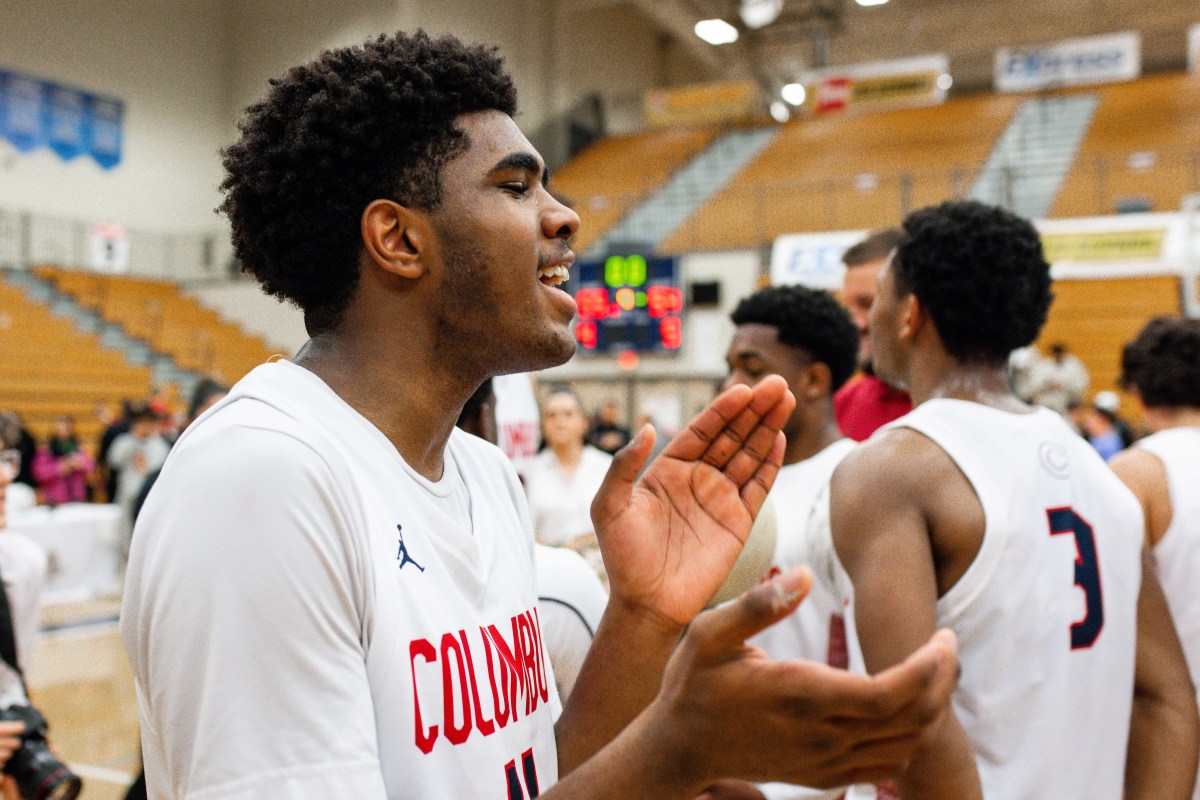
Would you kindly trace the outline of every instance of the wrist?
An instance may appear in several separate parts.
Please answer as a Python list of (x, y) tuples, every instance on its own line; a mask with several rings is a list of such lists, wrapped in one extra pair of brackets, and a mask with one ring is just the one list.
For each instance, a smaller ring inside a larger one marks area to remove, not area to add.
[(632, 599), (622, 596), (620, 592), (614, 591), (609, 598), (601, 623), (605, 627), (611, 627), (624, 638), (635, 638), (646, 647), (664, 647), (668, 652), (674, 648), (686, 626), (644, 604)]
[(712, 772), (710, 763), (698, 753), (690, 740), (691, 728), (673, 714), (668, 703), (657, 697), (627, 729), (637, 740), (633, 752), (639, 753), (643, 763), (642, 767), (650, 783), (659, 787), (655, 794), (666, 797), (696, 797), (716, 779)]

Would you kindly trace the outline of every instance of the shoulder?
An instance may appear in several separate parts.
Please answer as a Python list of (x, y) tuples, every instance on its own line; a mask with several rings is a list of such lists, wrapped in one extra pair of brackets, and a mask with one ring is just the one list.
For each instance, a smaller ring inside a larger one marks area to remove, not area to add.
[(1109, 462), (1109, 467), (1125, 485), (1129, 487), (1144, 505), (1147, 499), (1154, 494), (1157, 488), (1166, 486), (1166, 468), (1160, 457), (1146, 449), (1135, 445), (1115, 455)]
[(914, 488), (919, 490), (940, 475), (956, 469), (953, 461), (945, 451), (931, 439), (913, 428), (898, 426), (880, 432), (867, 441), (848, 450), (834, 471), (831, 488), (834, 493), (853, 491), (867, 496), (878, 495), (880, 491), (907, 491)]

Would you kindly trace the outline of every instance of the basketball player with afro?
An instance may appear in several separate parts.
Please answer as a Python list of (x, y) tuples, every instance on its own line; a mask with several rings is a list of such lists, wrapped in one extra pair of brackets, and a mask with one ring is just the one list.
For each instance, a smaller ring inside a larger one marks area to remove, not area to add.
[(225, 151), (224, 205), (240, 264), (270, 293), (302, 308), (310, 339), (294, 359), (260, 365), (182, 435), (142, 513), (130, 558), (121, 627), (136, 679), (148, 788), (153, 798), (568, 798), (691, 797), (719, 778), (776, 779), (824, 786), (896, 772), (945, 713), (958, 665), (953, 634), (939, 632), (899, 668), (871, 679), (803, 662), (772, 662), (744, 640), (796, 609), (811, 580), (804, 570), (789, 571), (716, 611), (698, 613), (729, 572), (780, 464), (793, 399), (779, 377), (725, 391), (635, 480), (655, 441), (647, 427), (616, 458), (592, 509), (613, 593), (573, 692), (561, 712), (539, 633), (529, 519), (516, 475), (497, 448), (454, 428), (464, 402), (487, 377), (561, 364), (573, 354), (573, 299), (556, 287), (570, 270), (577, 215), (550, 196), (544, 162), (515, 125), (516, 92), (494, 49), (421, 34), (383, 36), (362, 46), (331, 51), (277, 79), (240, 122), (241, 138)]
[(870, 321), (875, 366), (881, 378), (912, 393), (914, 411), (879, 431), (840, 463), (830, 483), (828, 532), (836, 561), (852, 585), (852, 609), (866, 670), (876, 672), (906, 659), (938, 625), (951, 627), (959, 637), (963, 673), (951, 709), (935, 736), (918, 750), (897, 781), (901, 797), (929, 800), (1072, 798), (1189, 798), (1196, 767), (1198, 723), (1195, 697), (1161, 589), (1142, 557), (1142, 516), (1136, 500), (1089, 446), (1054, 412), (1028, 407), (1011, 392), (1005, 369), (1009, 353), (1037, 338), (1051, 302), (1051, 279), (1037, 232), (1030, 223), (1006, 211), (972, 202), (951, 202), (909, 215), (899, 247), (882, 274)]

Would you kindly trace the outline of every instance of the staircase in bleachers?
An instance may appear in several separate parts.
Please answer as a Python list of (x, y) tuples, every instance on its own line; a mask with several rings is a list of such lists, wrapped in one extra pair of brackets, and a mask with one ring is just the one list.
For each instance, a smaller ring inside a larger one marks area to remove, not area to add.
[(1007, 208), (1027, 218), (1038, 219), (1047, 216), (1070, 169), (1099, 102), (1099, 96), (1090, 93), (1027, 100), (1023, 103), (998, 141), (977, 178), (970, 194), (973, 199)]
[[(74, 299), (79, 305), (94, 312), (103, 322), (118, 326), (126, 336), (145, 343), (154, 353), (166, 355), (181, 374), (180, 383), (188, 382), (186, 375), (211, 377), (230, 385), (275, 353), (261, 337), (247, 333), (183, 292), (172, 282), (128, 276), (105, 275), (39, 267), (34, 270), (35, 275), (54, 284), (55, 288)], [(186, 394), (188, 386), (180, 386)]]
[(11, 279), (19, 273), (6, 272), (0, 283), (0, 409), (19, 413), (27, 427), (39, 440), (48, 437), (53, 419), (64, 415), (73, 417), (81, 440), (91, 442), (98, 440), (102, 425), (94, 413), (98, 403), (114, 407), (123, 399), (148, 397), (151, 387), (151, 366), (131, 364), (122, 351), (104, 346), (99, 331), (81, 331), (69, 317), (55, 313), (45, 297), (34, 297)]
[(778, 126), (730, 131), (718, 138), (670, 177), (664, 185), (631, 211), (605, 234), (592, 248), (592, 255), (601, 255), (608, 244), (636, 243), (651, 249), (655, 248), (716, 193), (729, 183), (738, 172), (772, 142), (779, 132)]

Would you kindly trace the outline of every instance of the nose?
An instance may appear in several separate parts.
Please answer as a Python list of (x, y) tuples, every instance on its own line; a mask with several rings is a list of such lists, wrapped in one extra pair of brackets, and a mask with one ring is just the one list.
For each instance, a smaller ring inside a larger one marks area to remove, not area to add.
[(580, 219), (574, 210), (557, 199), (549, 192), (545, 192), (549, 202), (542, 216), (543, 233), (547, 238), (569, 240), (577, 233), (580, 226)]

